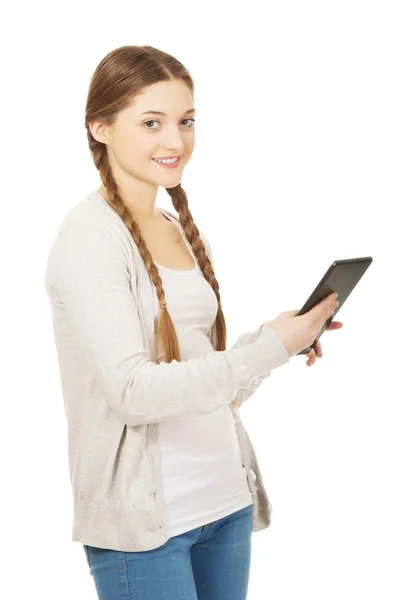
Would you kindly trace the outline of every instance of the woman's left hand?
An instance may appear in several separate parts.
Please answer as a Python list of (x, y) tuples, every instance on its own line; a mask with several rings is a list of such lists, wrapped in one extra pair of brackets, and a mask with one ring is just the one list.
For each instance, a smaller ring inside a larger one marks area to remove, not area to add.
[[(310, 351), (309, 353), (304, 355), (304, 356), (308, 357), (307, 366), (312, 366), (316, 361), (317, 357), (320, 358), (323, 356), (321, 344), (320, 340), (318, 340), (315, 345), (315, 348)], [(325, 331), (340, 329), (343, 325), (343, 322), (336, 321), (332, 321), (327, 327)]]

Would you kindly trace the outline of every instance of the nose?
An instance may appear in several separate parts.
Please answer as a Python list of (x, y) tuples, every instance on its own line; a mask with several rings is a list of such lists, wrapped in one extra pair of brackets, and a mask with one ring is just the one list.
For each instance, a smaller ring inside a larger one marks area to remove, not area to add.
[(183, 154), (184, 146), (184, 141), (181, 133), (178, 128), (172, 127), (167, 131), (165, 136), (163, 145), (166, 150), (166, 152), (172, 155), (177, 154)]

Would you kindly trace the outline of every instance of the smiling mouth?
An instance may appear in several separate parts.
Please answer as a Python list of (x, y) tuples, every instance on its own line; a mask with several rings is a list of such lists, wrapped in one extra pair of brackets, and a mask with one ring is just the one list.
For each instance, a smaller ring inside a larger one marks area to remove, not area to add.
[(153, 158), (152, 160), (158, 164), (162, 165), (163, 166), (176, 166), (180, 163), (181, 157), (182, 156), (179, 156), (174, 159), (157, 159)]
[(166, 160), (179, 158), (183, 155), (172, 155), (174, 156), (162, 157), (154, 157), (153, 160)]
[(172, 158), (153, 158), (153, 159), (155, 162), (169, 165), (172, 165), (180, 161), (181, 157), (179, 156), (175, 156)]

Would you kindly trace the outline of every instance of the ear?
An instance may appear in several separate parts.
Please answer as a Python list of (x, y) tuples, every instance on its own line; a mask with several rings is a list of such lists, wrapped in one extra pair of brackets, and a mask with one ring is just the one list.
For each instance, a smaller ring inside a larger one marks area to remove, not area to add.
[(106, 143), (106, 142), (108, 138), (108, 134), (106, 125), (100, 122), (93, 121), (89, 123), (89, 126), (91, 133), (95, 140), (99, 142)]

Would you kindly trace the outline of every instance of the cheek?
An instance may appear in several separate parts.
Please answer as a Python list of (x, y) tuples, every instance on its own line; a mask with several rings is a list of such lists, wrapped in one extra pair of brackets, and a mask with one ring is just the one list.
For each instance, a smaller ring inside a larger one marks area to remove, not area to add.
[(186, 141), (184, 147), (185, 160), (188, 160), (193, 152), (195, 144), (194, 136), (190, 141)]
[(138, 136), (135, 142), (135, 148), (138, 157), (141, 156), (140, 162), (144, 163), (148, 163), (154, 157), (160, 155), (159, 145), (154, 138), (150, 135), (144, 136)]
[(148, 135), (144, 135), (140, 132), (136, 132), (134, 133), (126, 131), (120, 137), (119, 141), (120, 157), (124, 164), (130, 165), (131, 167), (136, 164), (139, 167), (146, 167), (151, 159), (158, 154), (157, 150), (158, 148), (156, 142)]

